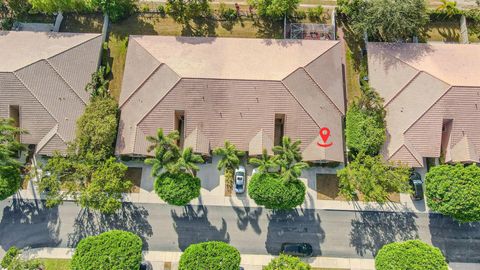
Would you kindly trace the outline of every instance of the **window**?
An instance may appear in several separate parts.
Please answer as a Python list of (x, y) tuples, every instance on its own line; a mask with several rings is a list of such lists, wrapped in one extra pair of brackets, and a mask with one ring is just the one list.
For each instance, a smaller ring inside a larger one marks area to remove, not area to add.
[(175, 131), (176, 129), (179, 133), (179, 137), (180, 137), (177, 143), (177, 145), (181, 148), (183, 148), (185, 131), (185, 118), (184, 111), (175, 111)]
[(276, 114), (275, 116), (275, 120), (274, 139), (274, 145), (276, 146), (281, 144), (283, 136), (284, 136), (285, 117), (285, 115), (283, 114)]

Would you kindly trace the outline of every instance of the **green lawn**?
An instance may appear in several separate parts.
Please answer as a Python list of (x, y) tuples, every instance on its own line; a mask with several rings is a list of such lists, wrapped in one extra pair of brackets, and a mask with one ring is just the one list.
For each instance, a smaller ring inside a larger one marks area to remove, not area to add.
[(45, 265), (45, 270), (68, 270), (70, 269), (69, 264), (70, 266), (70, 260), (66, 259), (40, 259)]

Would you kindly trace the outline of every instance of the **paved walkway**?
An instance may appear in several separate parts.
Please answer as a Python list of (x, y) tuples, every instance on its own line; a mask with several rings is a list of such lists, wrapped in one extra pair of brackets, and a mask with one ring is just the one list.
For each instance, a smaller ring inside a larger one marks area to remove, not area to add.
[[(324, 257), (311, 257), (313, 258), (304, 259), (302, 260), (317, 268), (361, 270), (375, 270), (374, 259), (368, 259), (344, 258)], [(182, 252), (170, 252), (148, 251), (143, 253), (143, 256), (145, 261), (149, 262), (152, 267), (152, 270), (166, 270), (165, 266), (166, 264), (171, 266), (170, 270), (174, 270), (178, 269), (178, 263)], [(23, 255), (31, 258), (71, 259), (74, 249), (66, 248), (40, 248), (28, 250)], [(267, 265), (275, 256), (264, 255), (242, 254), (241, 257), (241, 265), (246, 270), (262, 270), (263, 266)], [(480, 269), (480, 265), (476, 264), (458, 263), (450, 263), (450, 269), (455, 270), (476, 270)]]

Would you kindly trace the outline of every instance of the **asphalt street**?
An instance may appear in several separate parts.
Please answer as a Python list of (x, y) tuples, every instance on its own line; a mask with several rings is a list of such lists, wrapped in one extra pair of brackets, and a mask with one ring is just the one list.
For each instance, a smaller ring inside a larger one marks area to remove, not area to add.
[(158, 204), (124, 204), (122, 210), (116, 214), (108, 216), (82, 210), (74, 203), (66, 201), (63, 205), (51, 209), (45, 208), (42, 202), (23, 200), (7, 200), (0, 203), (0, 248), (5, 250), (12, 245), (19, 247), (73, 247), (84, 237), (113, 229), (120, 229), (135, 232), (144, 240), (144, 249), (159, 251), (182, 251), (190, 244), (210, 240), (219, 240), (227, 242), (239, 249), (242, 254), (277, 254), (282, 242), (308, 242), (314, 247), (315, 255), (338, 257), (358, 257), (371, 258), (385, 244), (393, 241), (419, 238), (440, 248), (450, 262), (463, 262), (480, 263), (480, 223), (460, 224), (440, 215), (430, 214), (313, 210), (274, 212), (261, 208), (204, 206), (175, 207)]

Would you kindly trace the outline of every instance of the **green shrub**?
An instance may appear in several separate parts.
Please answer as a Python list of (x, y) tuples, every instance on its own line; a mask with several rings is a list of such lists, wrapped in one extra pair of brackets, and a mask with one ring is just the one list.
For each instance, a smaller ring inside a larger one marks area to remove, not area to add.
[(369, 112), (361, 109), (355, 104), (350, 105), (346, 115), (346, 127), (345, 131), (347, 147), (353, 156), (362, 151), (371, 156), (378, 154), (386, 139), (386, 133), (385, 126), (382, 119), (380, 119)]
[(141, 7), (141, 11), (145, 13), (149, 12), (150, 10), (149, 6), (147, 5), (142, 5)]
[(442, 165), (433, 167), (426, 175), (426, 189), (427, 203), (431, 210), (439, 212), (445, 215), (450, 216), (462, 222), (469, 222), (480, 221), (480, 167), (475, 165), (465, 166), (458, 164), (454, 166), (450, 165)]
[(22, 179), (21, 178), (19, 169), (16, 168), (12, 166), (3, 166), (5, 167), (0, 167), (0, 201), (1, 201), (9, 197), (17, 192), (20, 188)]
[(8, 268), (14, 259), (16, 257), (21, 254), (21, 250), (14, 246), (11, 246), (7, 251), (0, 264), (2, 268)]
[(126, 18), (132, 14), (137, 11), (136, 0), (94, 0), (93, 2), (105, 13), (109, 15), (110, 20), (114, 23)]
[(239, 251), (235, 248), (223, 242), (214, 241), (195, 244), (193, 244), (188, 247), (181, 256), (179, 264), (179, 270), (201, 270), (205, 269), (212, 270), (238, 270), (240, 265), (241, 260)]
[(160, 198), (169, 204), (173, 205), (182, 206), (188, 204), (191, 200), (196, 198), (200, 196), (201, 182), (199, 178), (186, 173), (171, 173), (167, 172), (162, 174), (155, 180), (154, 187), (156, 192)]
[(411, 240), (404, 242), (397, 242), (388, 244), (382, 247), (375, 258), (375, 264), (376, 270), (447, 270), (448, 266), (442, 253), (438, 248), (429, 245), (419, 240)]
[(304, 183), (299, 180), (291, 181), (284, 181), (278, 174), (272, 173), (256, 173), (252, 178), (248, 186), (248, 194), (258, 205), (262, 205), (269, 209), (291, 209), (300, 205), (304, 202), (306, 189)]
[(94, 236), (86, 237), (80, 241), (75, 250), (71, 263), (71, 270), (111, 270), (138, 269), (142, 260), (142, 241), (139, 236), (132, 233), (118, 230), (114, 230)]
[(313, 22), (321, 22), (323, 19), (323, 15), (324, 9), (320, 4), (318, 7), (314, 8), (309, 8), (307, 13), (308, 15), (309, 20)]
[(164, 18), (166, 15), (166, 10), (164, 5), (159, 5), (157, 8), (157, 10), (161, 17)]
[(221, 18), (228, 21), (233, 21), (237, 19), (237, 14), (236, 10), (233, 9), (226, 6), (226, 4), (222, 2), (219, 7), (219, 13)]
[(294, 15), (295, 19), (300, 21), (306, 19), (307, 17), (307, 13), (303, 10), (296, 10), (294, 13)]
[(272, 260), (263, 270), (293, 270), (291, 269), (298, 270), (309, 270), (312, 268), (308, 264), (303, 262), (297, 257), (281, 254), (280, 256)]

